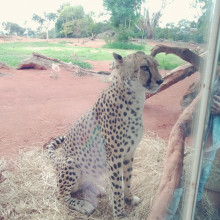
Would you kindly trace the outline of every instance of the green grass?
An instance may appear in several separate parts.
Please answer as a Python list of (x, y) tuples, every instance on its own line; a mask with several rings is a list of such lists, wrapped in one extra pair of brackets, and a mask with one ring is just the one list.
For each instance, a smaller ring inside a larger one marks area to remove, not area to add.
[[(115, 52), (119, 54), (123, 57), (135, 52), (135, 51), (140, 50), (144, 51), (146, 54), (150, 54), (151, 47), (147, 45), (144, 46), (144, 49), (122, 49), (100, 48), (94, 48), (82, 47), (70, 46), (66, 44), (70, 42), (62, 41), (57, 43), (37, 42), (24, 42), (4, 43), (0, 43), (0, 62), (3, 62), (13, 67), (17, 67), (20, 62), (25, 59), (29, 58), (32, 54), (32, 52), (37, 52), (46, 56), (59, 59), (65, 62), (71, 62), (82, 67), (87, 68), (93, 68), (86, 60), (99, 61), (113, 61), (112, 53)], [(160, 69), (172, 69), (180, 65), (183, 61), (178, 57), (174, 55), (170, 55), (158, 54), (156, 57), (160, 65)]]
[(131, 43), (126, 43), (120, 42), (114, 41), (116, 42), (108, 43), (107, 44), (102, 47), (104, 48), (117, 49), (128, 50), (145, 50), (145, 46), (143, 45), (139, 45)]
[(181, 65), (184, 61), (178, 57), (172, 54), (165, 55), (164, 53), (161, 53), (159, 54), (155, 57), (159, 63), (159, 69), (161, 69), (170, 70), (175, 68)]

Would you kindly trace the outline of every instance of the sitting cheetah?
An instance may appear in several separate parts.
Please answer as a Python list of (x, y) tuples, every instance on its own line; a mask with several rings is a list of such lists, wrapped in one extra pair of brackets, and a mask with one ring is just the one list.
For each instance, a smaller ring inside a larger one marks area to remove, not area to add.
[[(132, 170), (132, 164), (135, 150), (140, 142), (144, 131), (142, 115), (145, 101), (145, 93), (155, 93), (163, 82), (157, 68), (158, 64), (154, 58), (146, 55), (140, 51), (123, 58), (118, 54), (113, 53), (115, 61), (115, 66), (113, 71), (114, 77), (109, 87), (102, 92), (94, 106), (81, 118), (74, 124), (68, 134), (64, 137), (57, 138), (49, 146), (49, 156), (52, 160), (55, 167), (58, 180), (59, 197), (63, 198), (70, 208), (85, 214), (91, 214), (95, 208), (93, 204), (85, 199), (78, 199), (73, 197), (73, 193), (83, 189), (88, 189), (92, 190), (94, 185), (100, 176), (107, 171), (110, 180), (113, 202), (113, 214), (115, 218), (124, 216), (124, 202), (130, 205), (135, 205), (139, 203), (140, 199), (130, 193)], [(55, 149), (62, 143), (60, 158), (55, 153)]]

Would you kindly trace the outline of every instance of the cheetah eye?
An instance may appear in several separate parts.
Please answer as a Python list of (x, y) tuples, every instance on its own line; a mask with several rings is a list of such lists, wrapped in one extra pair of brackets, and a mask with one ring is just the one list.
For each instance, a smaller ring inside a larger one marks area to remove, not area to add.
[(149, 67), (145, 65), (140, 67), (142, 68), (141, 69), (144, 71), (149, 71)]

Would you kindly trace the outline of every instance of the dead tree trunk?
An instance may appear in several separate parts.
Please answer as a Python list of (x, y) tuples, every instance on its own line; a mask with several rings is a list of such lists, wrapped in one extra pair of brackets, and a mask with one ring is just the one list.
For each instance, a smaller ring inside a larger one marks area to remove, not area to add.
[(157, 27), (159, 20), (161, 16), (161, 11), (159, 11), (153, 14), (151, 20), (149, 14), (149, 10), (145, 10), (145, 14), (146, 26), (147, 35), (147, 39), (152, 39), (154, 35), (156, 27)]
[[(200, 92), (190, 105), (186, 108), (177, 121), (172, 130), (170, 134), (167, 149), (166, 155), (164, 163), (164, 167), (162, 176), (157, 193), (154, 199), (152, 207), (149, 215), (147, 220), (165, 219), (168, 214), (168, 208), (172, 202), (173, 196), (174, 191), (179, 187), (182, 174), (183, 167), (184, 149), (184, 145), (185, 139), (188, 134), (189, 128), (191, 124), (194, 114), (197, 108), (197, 104), (200, 100), (201, 92)], [(172, 53), (177, 55), (183, 59), (193, 64), (196, 69), (200, 70), (200, 65), (203, 65), (204, 60), (187, 48), (170, 47), (159, 45), (152, 49), (152, 56), (154, 56), (158, 53), (163, 52), (168, 53)]]
[(182, 174), (183, 167), (184, 149), (184, 144), (187, 133), (188, 128), (190, 125), (195, 111), (197, 107), (197, 104), (200, 99), (201, 93), (200, 93), (188, 107), (184, 111), (174, 126), (170, 134), (167, 149), (166, 155), (164, 163), (164, 168), (163, 173), (157, 193), (154, 199), (152, 208), (148, 217), (148, 220), (165, 219), (168, 211), (167, 209), (172, 201), (174, 191), (179, 187)]

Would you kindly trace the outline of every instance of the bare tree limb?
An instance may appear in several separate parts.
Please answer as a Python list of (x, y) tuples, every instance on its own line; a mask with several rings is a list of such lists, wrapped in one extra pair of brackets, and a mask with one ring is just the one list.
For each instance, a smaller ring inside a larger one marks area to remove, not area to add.
[(148, 94), (146, 95), (146, 99), (147, 99), (170, 87), (171, 86), (176, 83), (195, 73), (198, 69), (201, 73), (201, 71), (204, 66), (204, 61), (203, 56), (206, 54), (203, 54), (200, 56), (195, 53), (187, 48), (176, 47), (172, 47), (164, 45), (157, 45), (151, 49), (151, 56), (155, 57), (157, 54), (163, 52), (167, 54), (174, 54), (178, 56), (184, 60), (192, 64), (193, 65), (187, 64), (183, 64), (182, 66), (178, 67), (172, 71), (163, 78), (164, 82), (156, 94)]
[(151, 56), (155, 57), (157, 54), (163, 52), (167, 54), (174, 54), (178, 56), (184, 60), (192, 64), (196, 69), (200, 71), (203, 67), (204, 66), (204, 62), (203, 58), (198, 55), (187, 48), (174, 47), (170, 47), (165, 45), (156, 45), (151, 51)]

